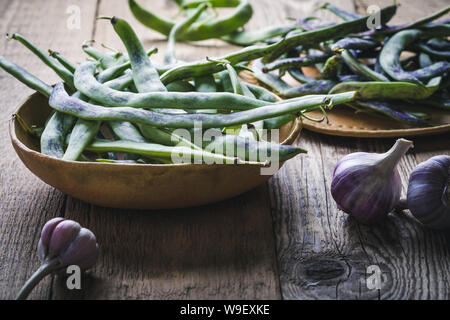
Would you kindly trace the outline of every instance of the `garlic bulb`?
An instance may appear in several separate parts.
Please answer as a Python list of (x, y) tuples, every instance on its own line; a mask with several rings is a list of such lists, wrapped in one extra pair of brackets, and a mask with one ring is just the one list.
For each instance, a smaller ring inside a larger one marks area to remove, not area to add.
[(377, 222), (388, 214), (399, 200), (401, 192), (401, 179), (397, 170), (397, 165), (401, 158), (412, 146), (412, 142), (404, 139), (398, 139), (394, 145), (390, 150), (383, 154), (358, 152), (343, 157), (337, 164), (335, 168), (331, 185), (331, 193), (339, 208), (340, 209), (356, 218), (359, 222), (368, 224)]
[(25, 299), (34, 287), (47, 275), (51, 273), (57, 273), (61, 271), (66, 267), (70, 265), (76, 265), (82, 270), (88, 269), (94, 265), (98, 256), (98, 246), (95, 235), (89, 230), (80, 226), (77, 222), (61, 218), (55, 218), (48, 221), (43, 227), (38, 245), (38, 254), (43, 264), (40, 267), (23, 286), (16, 299), (20, 300)]
[(439, 155), (419, 164), (412, 172), (409, 181), (407, 195), (407, 201), (408, 207), (415, 218), (428, 227), (436, 229), (443, 229), (450, 228), (450, 156), (444, 155)]

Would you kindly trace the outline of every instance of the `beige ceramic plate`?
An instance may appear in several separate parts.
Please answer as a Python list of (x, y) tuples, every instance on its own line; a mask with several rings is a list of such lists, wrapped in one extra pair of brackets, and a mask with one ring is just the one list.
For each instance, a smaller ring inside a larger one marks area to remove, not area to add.
[[(93, 204), (108, 207), (139, 209), (159, 209), (178, 208), (201, 205), (218, 201), (233, 197), (243, 193), (266, 181), (271, 176), (259, 174), (261, 167), (248, 165), (200, 165), (188, 164), (166, 165), (134, 164), (114, 164), (106, 163), (65, 161), (50, 157), (39, 153), (39, 141), (25, 132), (14, 118), (10, 123), (10, 135), (13, 146), (18, 155), (28, 169), (46, 183), (74, 197)], [(42, 95), (35, 93), (28, 98), (20, 107), (17, 112), (27, 123), (42, 126), (51, 111), (47, 101)], [(299, 121), (287, 125), (280, 131), (280, 139), (283, 144), (289, 144), (293, 142), (300, 132), (301, 128)]]
[[(324, 122), (316, 122), (305, 119), (302, 120), (303, 128), (313, 131), (325, 134), (339, 136), (378, 138), (389, 137), (398, 137), (426, 135), (450, 132), (450, 112), (433, 108), (425, 107), (418, 105), (413, 105), (410, 107), (418, 112), (428, 112), (431, 116), (429, 122), (435, 125), (428, 127), (409, 127), (401, 123), (392, 120), (375, 118), (361, 113), (356, 113), (349, 108), (342, 106), (338, 106), (327, 113), (329, 118), (329, 123)], [(247, 71), (243, 77), (245, 80), (255, 84), (259, 82)], [(302, 68), (305, 74), (315, 77), (317, 73), (314, 68), (306, 67), (308, 68)], [(283, 80), (292, 85), (297, 86), (301, 84), (289, 76), (285, 76)], [(307, 115), (319, 119), (323, 116), (321, 112), (312, 112)]]

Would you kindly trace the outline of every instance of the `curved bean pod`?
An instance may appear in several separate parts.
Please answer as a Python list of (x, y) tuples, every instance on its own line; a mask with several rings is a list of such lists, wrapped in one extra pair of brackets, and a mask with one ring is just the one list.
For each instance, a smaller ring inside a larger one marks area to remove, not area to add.
[(176, 39), (185, 33), (190, 26), (197, 21), (200, 16), (209, 6), (205, 3), (196, 8), (192, 15), (181, 21), (175, 24), (171, 30), (169, 35), (166, 49), (166, 53), (164, 59), (164, 64), (172, 64), (177, 61), (176, 56), (175, 49)]
[(400, 57), (400, 53), (411, 43), (425, 34), (423, 31), (415, 29), (401, 31), (393, 35), (384, 45), (381, 51), (379, 59), (381, 66), (386, 73), (393, 78), (400, 81), (406, 81), (421, 82), (418, 80), (431, 78), (441, 74), (450, 70), (450, 63), (441, 61), (425, 68), (409, 72), (404, 71), (401, 66)]
[(362, 63), (360, 62), (355, 58), (353, 56), (348, 50), (344, 50), (340, 53), (344, 62), (350, 69), (354, 73), (364, 77), (365, 78), (372, 81), (384, 81), (388, 82), (390, 80), (382, 74), (379, 73), (371, 69)]

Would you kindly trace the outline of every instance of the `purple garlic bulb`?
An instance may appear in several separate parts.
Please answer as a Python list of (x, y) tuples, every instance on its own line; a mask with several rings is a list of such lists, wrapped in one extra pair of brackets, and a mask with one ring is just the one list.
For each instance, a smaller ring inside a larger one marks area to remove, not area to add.
[(38, 253), (42, 263), (41, 267), (34, 273), (21, 289), (16, 299), (20, 300), (25, 299), (36, 285), (46, 276), (51, 273), (57, 273), (61, 271), (66, 267), (70, 265), (76, 265), (82, 270), (86, 270), (92, 267), (96, 262), (98, 255), (98, 246), (95, 235), (89, 230), (80, 226), (77, 222), (61, 218), (55, 218), (48, 221), (43, 227), (38, 245)]
[(331, 193), (339, 208), (340, 209), (356, 218), (360, 222), (366, 224), (376, 223), (387, 215), (394, 207), (400, 198), (402, 185), (400, 176), (397, 170), (397, 165), (401, 158), (412, 146), (412, 142), (404, 139), (398, 139), (394, 145), (390, 150), (383, 154), (358, 152), (350, 154), (339, 160), (335, 168), (331, 185)]
[(94, 265), (98, 255), (98, 246), (95, 235), (89, 230), (81, 227), (78, 223), (72, 220), (68, 220), (61, 218), (55, 218), (50, 220), (44, 225), (38, 245), (38, 253), (42, 263), (53, 259), (57, 259), (63, 267), (70, 265), (78, 265), (82, 270), (86, 270), (90, 268)]
[(423, 224), (431, 228), (438, 229), (445, 229), (450, 228), (450, 156), (444, 155), (439, 155), (431, 158), (426, 161), (419, 164), (412, 172), (410, 176), (407, 195), (407, 204), (413, 216)]

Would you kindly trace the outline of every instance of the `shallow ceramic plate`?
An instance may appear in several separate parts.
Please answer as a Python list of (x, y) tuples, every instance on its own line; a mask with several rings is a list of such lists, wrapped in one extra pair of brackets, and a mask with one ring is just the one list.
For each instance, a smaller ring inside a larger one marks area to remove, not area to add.
[[(10, 123), (10, 135), (13, 146), (18, 155), (28, 169), (46, 183), (69, 195), (87, 202), (107, 207), (138, 209), (159, 209), (178, 208), (194, 206), (215, 202), (236, 196), (254, 188), (267, 180), (270, 176), (260, 174), (261, 166), (247, 165), (217, 165), (176, 164), (170, 165), (135, 164), (117, 164), (105, 163), (64, 161), (41, 154), (38, 140), (25, 132), (14, 118)], [(28, 124), (42, 127), (51, 111), (46, 98), (36, 92), (28, 98), (19, 108), (17, 112)], [(300, 123), (296, 121), (285, 126), (280, 131), (280, 140), (284, 144), (291, 144), (299, 134), (301, 129)]]
[[(309, 121), (307, 118), (302, 120), (303, 128), (316, 132), (330, 135), (356, 137), (378, 138), (393, 137), (418, 136), (450, 132), (450, 113), (449, 111), (418, 105), (411, 105), (411, 110), (428, 113), (432, 117), (427, 121), (434, 125), (427, 127), (411, 127), (393, 120), (381, 118), (377, 118), (361, 113), (356, 113), (350, 108), (343, 106), (338, 106), (327, 112), (330, 123)], [(245, 80), (251, 83), (262, 85), (249, 72), (241, 73)], [(306, 75), (314, 77), (318, 75), (316, 68), (304, 67), (302, 69)], [(302, 85), (287, 74), (283, 79), (292, 86)], [(311, 112), (307, 115), (319, 119), (322, 117), (322, 112)]]

